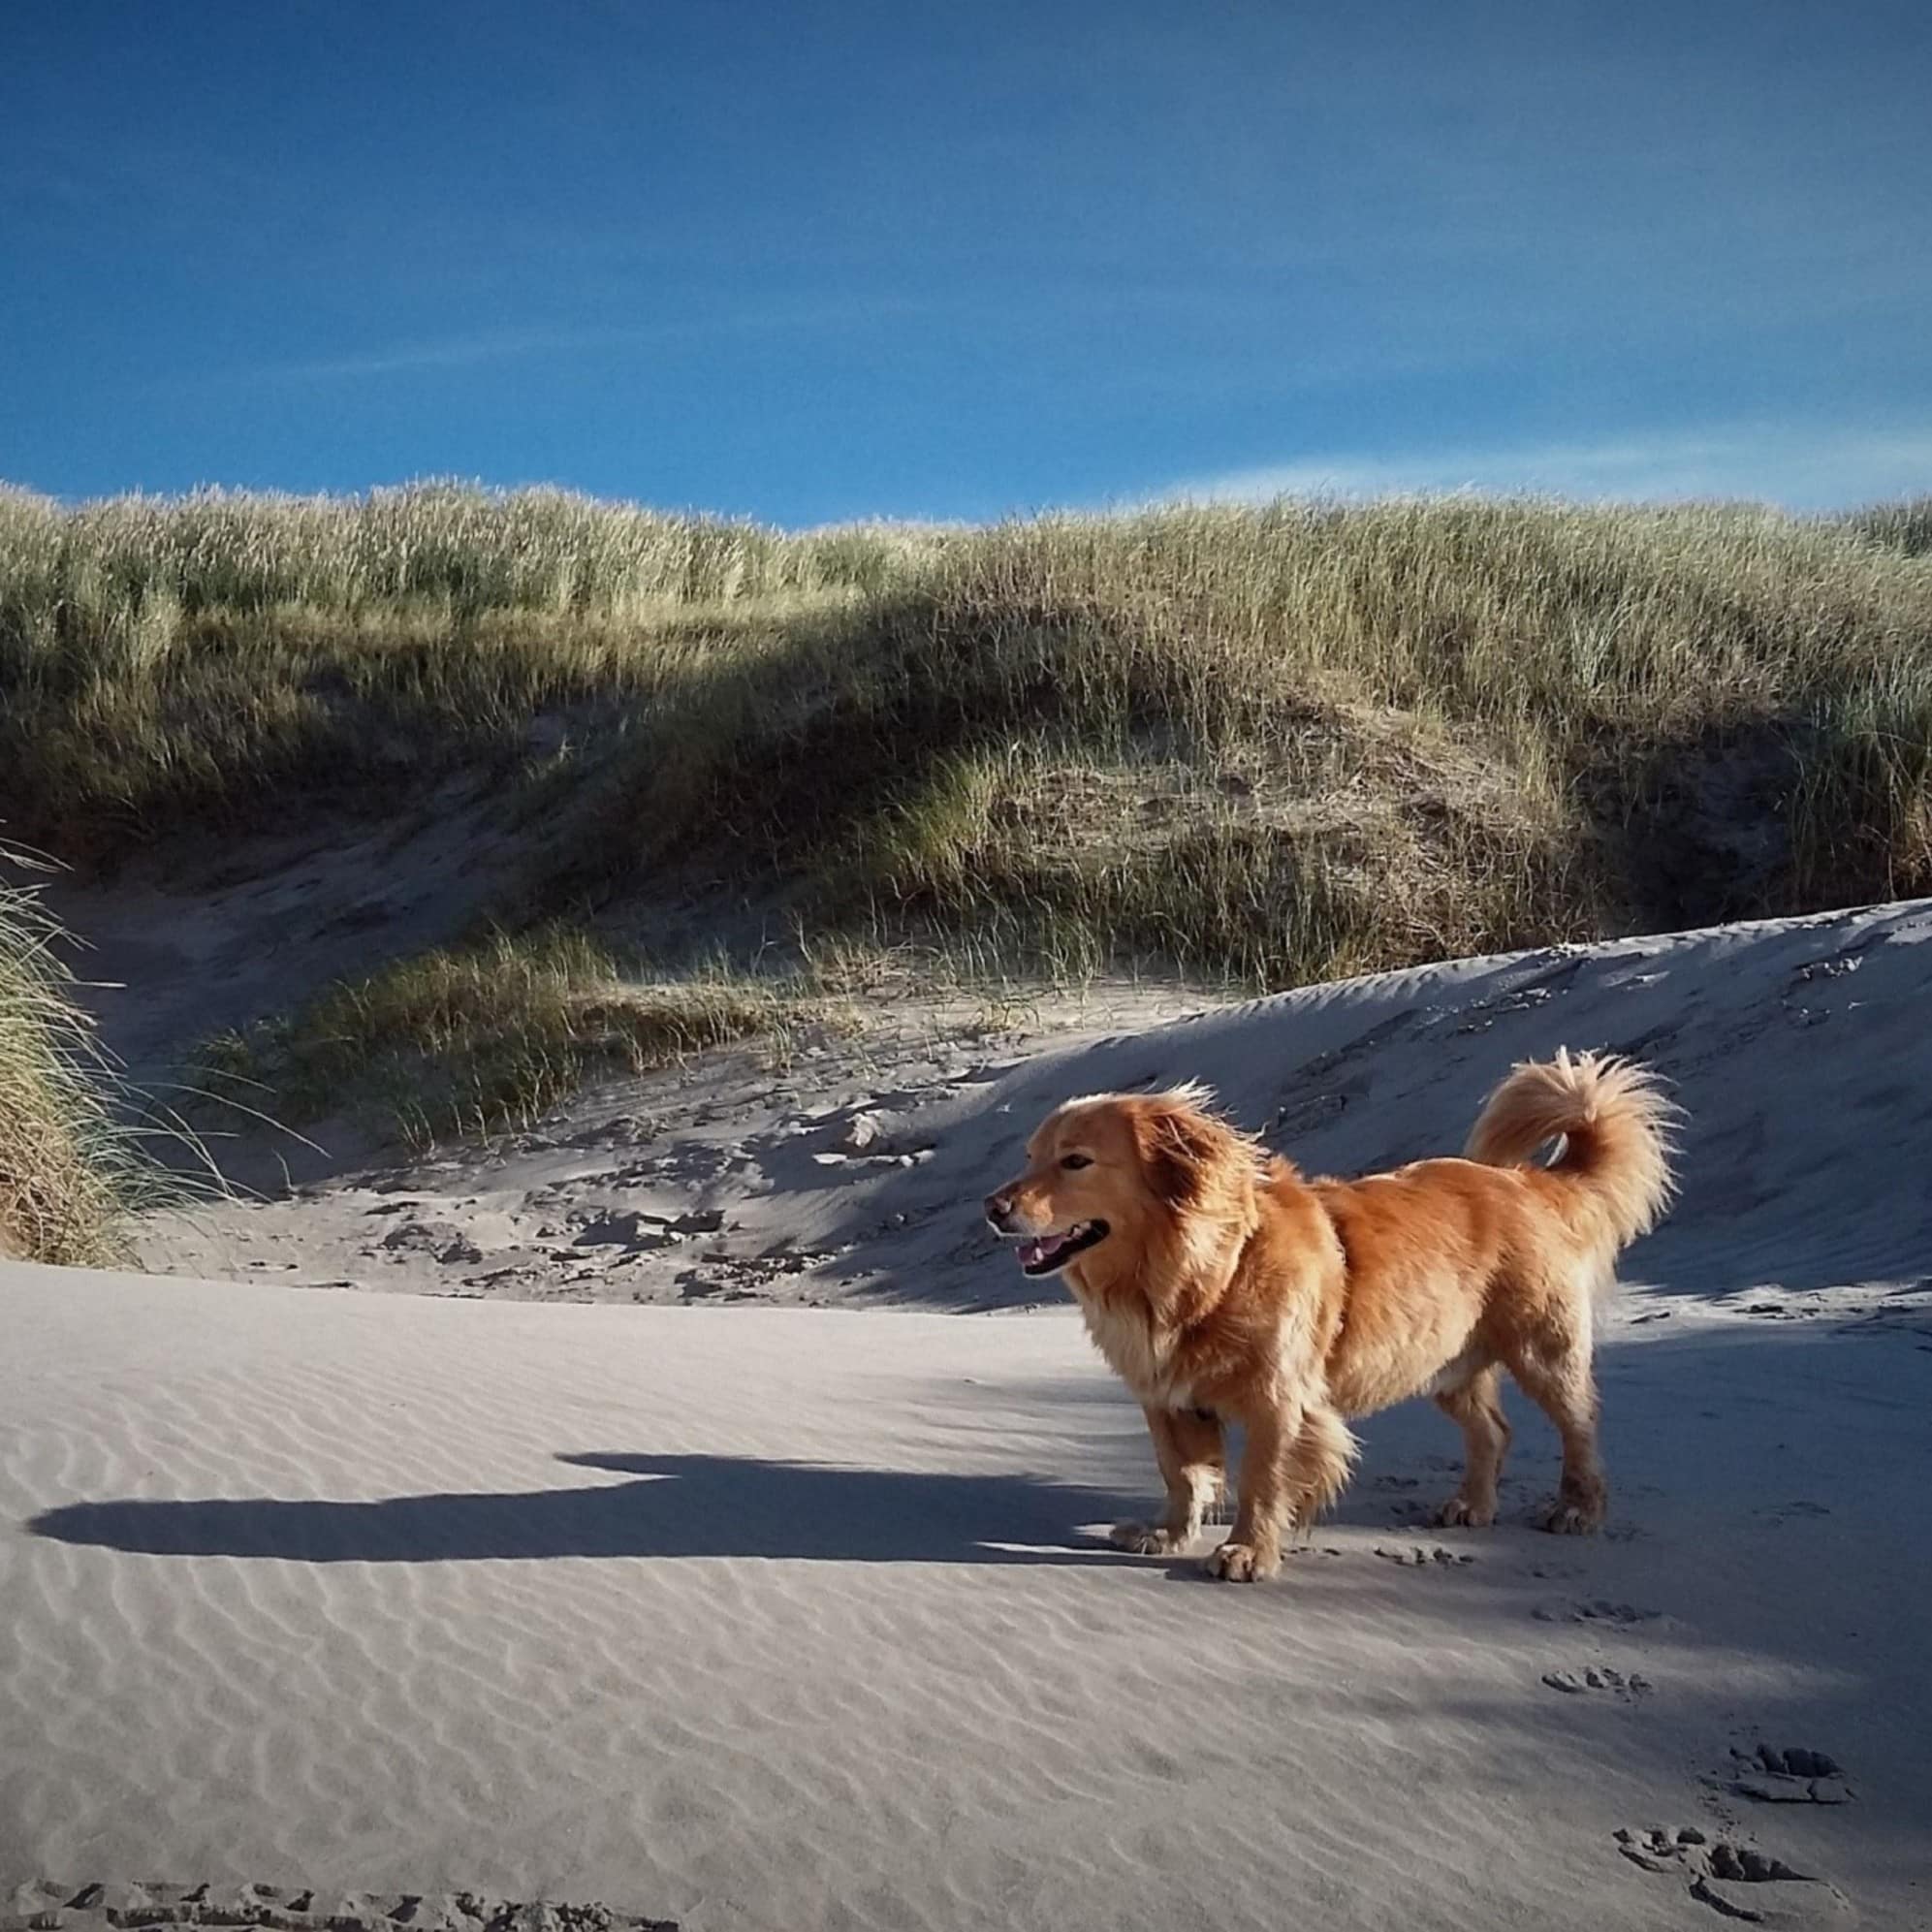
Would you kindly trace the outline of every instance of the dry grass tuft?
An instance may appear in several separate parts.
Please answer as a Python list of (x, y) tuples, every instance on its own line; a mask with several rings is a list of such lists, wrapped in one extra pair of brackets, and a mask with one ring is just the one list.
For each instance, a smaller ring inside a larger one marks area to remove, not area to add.
[(1852, 527), (1874, 542), (1909, 554), (1923, 555), (1932, 552), (1932, 494), (1887, 503), (1877, 504), (1853, 513), (1847, 521)]
[[(116, 1084), (73, 996), (71, 976), (54, 951), (59, 934), (29, 887), (0, 882), (0, 1255), (61, 1264), (102, 1265), (123, 1258), (120, 1231), (125, 1215), (154, 1190), (132, 1132), (116, 1124), (106, 1098)], [(23, 865), (16, 856), (0, 849), (0, 864)]]

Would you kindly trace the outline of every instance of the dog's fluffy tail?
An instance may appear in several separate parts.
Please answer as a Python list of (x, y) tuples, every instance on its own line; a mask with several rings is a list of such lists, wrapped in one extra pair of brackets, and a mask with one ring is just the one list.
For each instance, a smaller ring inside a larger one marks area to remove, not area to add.
[(1674, 1194), (1674, 1130), (1683, 1111), (1664, 1095), (1658, 1075), (1623, 1058), (1560, 1051), (1553, 1061), (1519, 1063), (1490, 1095), (1469, 1138), (1467, 1157), (1491, 1165), (1528, 1165), (1541, 1147), (1559, 1138), (1564, 1145), (1549, 1171), (1571, 1182), (1598, 1207), (1618, 1250), (1654, 1227)]

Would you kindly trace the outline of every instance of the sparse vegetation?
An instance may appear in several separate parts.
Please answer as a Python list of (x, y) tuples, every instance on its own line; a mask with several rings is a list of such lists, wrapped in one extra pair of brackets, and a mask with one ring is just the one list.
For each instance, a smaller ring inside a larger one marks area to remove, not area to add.
[(802, 1009), (787, 987), (717, 971), (647, 978), (585, 934), (552, 929), (403, 959), (362, 980), (337, 984), (294, 1014), (212, 1040), (206, 1048), (197, 1083), (214, 1099), (235, 1099), (294, 1124), (346, 1112), (419, 1147), (455, 1135), (528, 1125), (593, 1072), (624, 1068), (638, 1073), (714, 1045), (753, 1035), (779, 1035)]
[(919, 936), (1063, 971), (1136, 959), (1267, 986), (1471, 950), (1837, 905), (1932, 888), (1932, 572), (1921, 502), (1824, 521), (1744, 507), (1599, 508), (1480, 499), (1158, 511), (947, 531), (849, 530), (793, 536), (537, 492), (503, 497), (438, 485), (346, 502), (213, 496), (61, 509), (18, 494), (0, 502), (0, 808), (25, 834), (84, 859), (188, 825), (279, 823), (301, 800), (378, 804), (460, 770), (520, 786), (546, 843), (525, 909), (540, 918), (674, 880), (822, 932)]
[(113, 1121), (104, 1096), (112, 1085), (54, 948), (58, 933), (30, 889), (0, 881), (0, 1255), (67, 1264), (100, 1264), (119, 1258), (122, 1217), (151, 1188), (130, 1132)]

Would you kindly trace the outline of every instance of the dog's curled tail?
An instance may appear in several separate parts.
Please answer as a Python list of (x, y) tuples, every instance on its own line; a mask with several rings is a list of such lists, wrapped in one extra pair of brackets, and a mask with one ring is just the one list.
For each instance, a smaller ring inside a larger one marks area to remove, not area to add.
[(1566, 1048), (1552, 1061), (1519, 1063), (1489, 1096), (1469, 1138), (1467, 1157), (1490, 1165), (1528, 1165), (1544, 1144), (1560, 1139), (1563, 1145), (1549, 1171), (1572, 1182), (1598, 1205), (1618, 1250), (1653, 1228), (1677, 1189), (1672, 1170), (1675, 1131), (1683, 1111), (1663, 1093), (1659, 1075), (1624, 1058), (1591, 1054), (1571, 1057)]

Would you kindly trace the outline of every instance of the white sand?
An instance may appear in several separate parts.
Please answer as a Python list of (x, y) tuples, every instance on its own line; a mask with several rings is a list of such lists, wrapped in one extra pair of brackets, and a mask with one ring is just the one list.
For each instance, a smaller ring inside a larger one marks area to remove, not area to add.
[[(982, 1318), (890, 1310), (554, 1307), (0, 1267), (0, 1878), (168, 1879), (602, 1900), (691, 1926), (1708, 1926), (1722, 1911), (1904, 1927), (1932, 1921), (1932, 1675), (1925, 1654), (1932, 1428), (1932, 907), (1461, 966), (1296, 996), (875, 1101), (920, 1164), (814, 1161), (840, 1129), (784, 1088), (708, 1122), (686, 1087), (676, 1174), (538, 1135), (490, 1212), (520, 1213), (518, 1186), (724, 1216), (713, 1272), (763, 1292), (956, 1309), (1022, 1300), (1025, 1288), (973, 1227), (973, 1207), (1044, 1104), (1071, 1090), (1199, 1072), (1280, 1145), (1338, 1169), (1453, 1147), (1502, 1066), (1560, 1043), (1635, 1047), (1674, 1075), (1694, 1117), (1684, 1208), (1631, 1261), (1602, 1352), (1613, 1524), (1602, 1539), (1554, 1540), (1525, 1526), (1555, 1475), (1554, 1441), (1523, 1403), (1502, 1528), (1434, 1535), (1410, 1519), (1453, 1485), (1454, 1430), (1424, 1405), (1379, 1418), (1341, 1518), (1270, 1587), (1239, 1590), (1093, 1546), (1092, 1532), (1151, 1488), (1139, 1420), (1062, 1310)], [(1765, 1778), (1731, 1752), (1823, 1752), (1843, 1776)], [(349, 1190), (251, 1213), (346, 1217), (382, 1202)], [(795, 1274), (749, 1265), (781, 1238), (827, 1257)], [(1816, 1881), (1730, 1879), (1759, 1853)], [(505, 1169), (449, 1172), (452, 1211)], [(1617, 1830), (1704, 1836), (1663, 1855)]]

